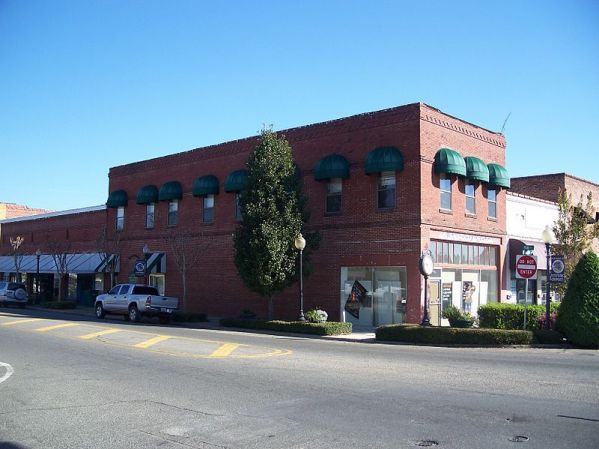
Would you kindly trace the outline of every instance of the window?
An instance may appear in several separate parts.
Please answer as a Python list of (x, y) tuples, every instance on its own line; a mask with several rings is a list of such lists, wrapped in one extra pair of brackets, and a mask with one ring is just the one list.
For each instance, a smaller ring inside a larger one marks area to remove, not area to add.
[(203, 205), (202, 218), (204, 223), (212, 223), (214, 220), (214, 195), (210, 194), (211, 195), (206, 195), (203, 199)]
[(395, 207), (395, 197), (396, 185), (395, 172), (381, 172), (379, 179), (378, 188), (378, 209), (389, 209)]
[(241, 204), (240, 200), (241, 196), (241, 195), (238, 191), (235, 195), (235, 220), (238, 221), (242, 221)]
[(473, 181), (466, 180), (465, 184), (466, 206), (466, 213), (471, 214), (476, 214), (475, 196), (476, 187)]
[(332, 178), (327, 185), (326, 209), (326, 213), (337, 213), (341, 212), (342, 196), (342, 178)]
[(488, 188), (487, 192), (488, 208), (488, 217), (491, 218), (497, 218), (497, 193), (495, 189)]
[(116, 230), (119, 231), (124, 229), (125, 211), (124, 206), (123, 208), (122, 206), (117, 208), (116, 225)]
[(442, 172), (440, 179), (440, 205), (441, 209), (448, 210), (452, 210), (452, 185), (450, 176)]
[(164, 295), (165, 293), (165, 278), (164, 274), (149, 274), (148, 284), (149, 282), (149, 284), (157, 289), (160, 295)]
[(154, 211), (155, 207), (154, 203), (148, 203), (146, 207), (146, 226), (145, 224), (146, 229), (150, 229), (154, 228)]
[(178, 200), (172, 200), (169, 202), (168, 211), (168, 220), (167, 222), (168, 226), (173, 226), (177, 225), (178, 221)]

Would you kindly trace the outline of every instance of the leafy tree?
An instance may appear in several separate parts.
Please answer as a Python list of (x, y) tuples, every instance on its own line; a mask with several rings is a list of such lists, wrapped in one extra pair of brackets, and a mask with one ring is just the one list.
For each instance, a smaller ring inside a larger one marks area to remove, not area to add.
[[(294, 246), (294, 239), (300, 233), (308, 216), (305, 199), (301, 192), (301, 178), (292, 158), (291, 147), (284, 137), (279, 137), (270, 129), (263, 129), (259, 143), (247, 162), (248, 174), (246, 190), (242, 192), (240, 199), (242, 221), (238, 226), (234, 235), (235, 263), (242, 280), (248, 289), (269, 298), (268, 313), (272, 320), (274, 310), (273, 296), (292, 284), (297, 277), (296, 264), (298, 253)], [(307, 244), (306, 249), (314, 246), (317, 239), (313, 233), (306, 236)]]
[[(571, 195), (564, 191), (560, 191), (558, 197), (559, 216), (554, 228), (555, 236), (558, 242), (555, 253), (558, 253), (564, 256), (566, 281), (569, 279), (578, 262), (586, 251), (592, 248), (593, 239), (599, 237), (599, 222), (594, 222), (593, 218), (595, 214), (594, 211), (591, 192), (589, 192), (584, 203), (582, 194), (577, 205), (573, 204)], [(562, 294), (566, 288), (566, 284), (562, 284), (556, 287)]]
[(599, 347), (599, 258), (594, 252), (589, 251), (582, 257), (572, 273), (567, 289), (558, 312), (556, 327), (572, 342), (577, 345), (589, 347)]

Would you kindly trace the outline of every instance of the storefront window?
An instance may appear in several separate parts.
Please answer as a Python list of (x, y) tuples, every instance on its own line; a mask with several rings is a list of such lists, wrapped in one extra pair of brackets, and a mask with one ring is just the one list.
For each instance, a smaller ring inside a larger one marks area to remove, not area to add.
[(395, 203), (396, 181), (395, 172), (381, 172), (379, 179), (378, 186), (378, 209), (389, 209), (395, 207)]
[(450, 175), (443, 173), (440, 176), (440, 205), (441, 209), (448, 210), (452, 210), (452, 188), (451, 179)]
[(149, 285), (156, 287), (160, 295), (165, 295), (165, 275), (163, 274), (150, 274), (148, 279)]

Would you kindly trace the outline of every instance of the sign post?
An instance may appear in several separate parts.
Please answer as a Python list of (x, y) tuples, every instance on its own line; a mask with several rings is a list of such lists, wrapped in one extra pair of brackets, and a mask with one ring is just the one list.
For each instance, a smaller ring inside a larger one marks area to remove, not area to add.
[(524, 325), (524, 330), (526, 330), (527, 322), (528, 289), (528, 279), (537, 279), (537, 259), (535, 256), (523, 255), (516, 255), (516, 278), (525, 279), (525, 302)]

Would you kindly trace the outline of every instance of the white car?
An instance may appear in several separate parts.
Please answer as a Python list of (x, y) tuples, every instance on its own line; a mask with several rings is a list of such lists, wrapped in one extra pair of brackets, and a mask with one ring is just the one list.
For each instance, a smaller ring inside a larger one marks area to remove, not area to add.
[(19, 307), (23, 307), (27, 304), (28, 300), (28, 295), (27, 290), (25, 284), (21, 283), (14, 282), (0, 281), (0, 305), (8, 306), (9, 305), (18, 305)]

